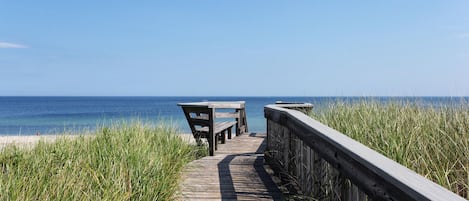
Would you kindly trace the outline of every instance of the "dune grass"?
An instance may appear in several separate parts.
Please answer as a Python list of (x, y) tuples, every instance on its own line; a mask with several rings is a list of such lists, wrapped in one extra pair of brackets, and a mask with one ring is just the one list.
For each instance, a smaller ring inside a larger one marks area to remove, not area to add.
[(469, 179), (469, 104), (465, 103), (451, 106), (440, 106), (436, 107), (424, 106), (415, 103), (391, 101), (390, 103), (382, 103), (375, 101), (366, 100), (356, 103), (347, 103), (341, 102), (332, 104), (327, 108), (318, 113), (312, 114), (314, 118), (364, 144), (384, 155), (413, 170), (429, 179), (468, 199)]
[(62, 138), (52, 143), (41, 142), (31, 149), (22, 149), (12, 146), (7, 147), (0, 152), (0, 200), (172, 200), (176, 192), (181, 170), (185, 164), (204, 154), (208, 150), (195, 147), (182, 140), (175, 134), (176, 130), (166, 127), (153, 127), (137, 123), (121, 123), (110, 127), (104, 127), (96, 131), (95, 135), (90, 137)]

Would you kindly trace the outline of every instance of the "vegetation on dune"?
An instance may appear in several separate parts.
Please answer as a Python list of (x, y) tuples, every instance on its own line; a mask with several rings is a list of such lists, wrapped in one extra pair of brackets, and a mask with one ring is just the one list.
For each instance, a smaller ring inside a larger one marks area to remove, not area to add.
[(93, 137), (62, 138), (53, 143), (41, 142), (31, 149), (20, 149), (14, 146), (7, 147), (0, 152), (0, 200), (172, 200), (176, 192), (181, 171), (184, 165), (207, 152), (182, 140), (175, 134), (175, 130), (167, 127), (153, 127), (137, 123), (122, 123), (112, 126), (98, 129)]
[(413, 170), (431, 180), (464, 197), (469, 198), (468, 192), (469, 186), (469, 104), (463, 103), (458, 105), (433, 107), (420, 105), (416, 103), (404, 103), (395, 101), (390, 103), (385, 103), (369, 100), (356, 103), (347, 103), (341, 102), (332, 104), (327, 108), (318, 113), (312, 114), (314, 118), (364, 144), (384, 155)]

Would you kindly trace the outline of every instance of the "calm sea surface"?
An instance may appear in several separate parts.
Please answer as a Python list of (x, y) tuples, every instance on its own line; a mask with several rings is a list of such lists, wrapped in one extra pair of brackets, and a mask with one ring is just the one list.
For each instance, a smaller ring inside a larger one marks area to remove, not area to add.
[[(54, 134), (72, 130), (93, 129), (101, 125), (107, 125), (124, 120), (138, 119), (151, 124), (156, 124), (160, 122), (170, 123), (178, 127), (184, 132), (190, 132), (182, 111), (176, 104), (182, 102), (215, 101), (246, 101), (246, 110), (249, 130), (254, 132), (265, 131), (265, 120), (263, 116), (263, 107), (276, 101), (295, 102), (306, 102), (313, 103), (316, 111), (322, 109), (329, 103), (339, 100), (347, 102), (363, 100), (361, 97), (0, 97), (0, 135), (33, 135), (39, 132), (43, 134)], [(425, 105), (445, 105), (460, 104), (463, 98), (466, 103), (469, 98), (453, 97), (379, 97), (374, 99), (379, 101), (398, 100), (415, 102)]]

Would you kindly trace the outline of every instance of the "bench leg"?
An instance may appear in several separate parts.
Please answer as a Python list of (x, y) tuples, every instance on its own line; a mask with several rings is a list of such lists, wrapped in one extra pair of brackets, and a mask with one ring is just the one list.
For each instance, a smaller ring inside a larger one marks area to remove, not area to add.
[(225, 142), (226, 137), (225, 132), (226, 131), (222, 131), (221, 134), (220, 138), (221, 136), (221, 144), (225, 144), (226, 140)]
[(215, 142), (214, 140), (215, 146), (215, 150), (218, 150), (219, 134), (215, 134)]
[(212, 139), (209, 135), (209, 138), (207, 138), (209, 146), (209, 154), (210, 156), (214, 156), (215, 149), (214, 142), (213, 137)]
[(232, 139), (232, 127), (231, 127), (229, 128), (228, 129), (228, 139)]
[(236, 136), (239, 136), (241, 134), (240, 125), (240, 121), (239, 120), (241, 119), (237, 118), (236, 121), (237, 122), (235, 126), (235, 130)]

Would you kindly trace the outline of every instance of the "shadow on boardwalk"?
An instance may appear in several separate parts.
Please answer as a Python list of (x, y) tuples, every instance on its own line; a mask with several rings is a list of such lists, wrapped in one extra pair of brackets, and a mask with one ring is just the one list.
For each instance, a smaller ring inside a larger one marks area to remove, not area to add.
[(244, 135), (228, 140), (226, 144), (219, 145), (219, 148), (215, 156), (208, 156), (190, 163), (184, 174), (179, 200), (283, 200), (283, 196), (281, 192), (270, 176), (264, 164), (265, 134), (259, 134), (253, 133), (249, 135)]

